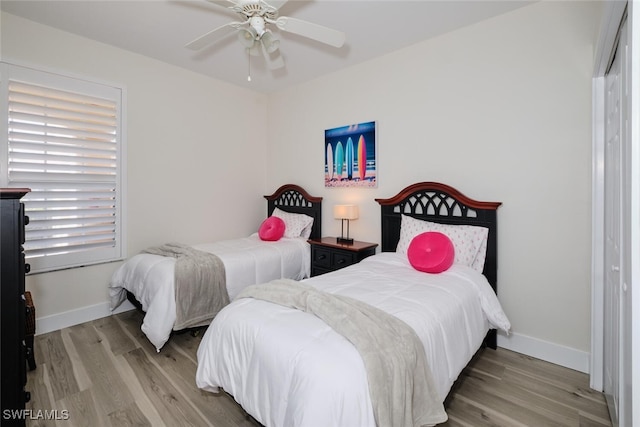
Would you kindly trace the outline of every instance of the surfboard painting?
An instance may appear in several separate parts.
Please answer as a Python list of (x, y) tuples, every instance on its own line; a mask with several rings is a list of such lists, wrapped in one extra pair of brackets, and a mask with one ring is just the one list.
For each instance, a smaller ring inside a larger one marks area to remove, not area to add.
[(363, 136), (361, 135), (358, 141), (358, 152), (357, 156), (358, 170), (358, 175), (360, 180), (363, 181), (366, 175), (366, 144)]
[(372, 121), (337, 127), (325, 130), (324, 153), (325, 187), (377, 187), (377, 162), (376, 151), (377, 147), (376, 130), (377, 125), (376, 121)]
[(331, 144), (327, 144), (326, 149), (326, 169), (327, 177), (324, 179), (330, 181), (333, 179), (334, 175), (334, 165), (333, 152)]
[(342, 177), (343, 170), (344, 164), (344, 152), (342, 142), (338, 141), (335, 152), (335, 158), (336, 178), (341, 181)]
[(353, 179), (353, 175), (354, 153), (354, 148), (353, 141), (350, 136), (347, 140), (345, 154), (346, 169), (347, 177), (349, 180)]

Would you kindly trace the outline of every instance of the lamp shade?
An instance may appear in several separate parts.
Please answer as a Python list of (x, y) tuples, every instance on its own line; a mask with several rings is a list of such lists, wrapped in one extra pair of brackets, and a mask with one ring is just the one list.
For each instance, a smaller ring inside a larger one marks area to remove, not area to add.
[(334, 205), (334, 219), (343, 219), (354, 220), (358, 218), (358, 205)]

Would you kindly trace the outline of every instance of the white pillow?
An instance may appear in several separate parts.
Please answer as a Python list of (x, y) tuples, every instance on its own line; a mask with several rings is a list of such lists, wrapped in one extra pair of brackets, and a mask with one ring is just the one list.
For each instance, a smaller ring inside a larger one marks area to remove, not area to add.
[(307, 240), (309, 239), (312, 231), (313, 221), (313, 217), (312, 220), (310, 224), (302, 230), (301, 235), (301, 237)]
[(271, 215), (281, 218), (285, 223), (285, 228), (284, 237), (291, 238), (304, 237), (302, 238), (308, 239), (310, 235), (314, 219), (310, 216), (303, 214), (290, 213), (279, 209), (276, 207)]
[(486, 255), (488, 232), (488, 228), (479, 226), (442, 224), (438, 223), (420, 220), (414, 218), (406, 215), (401, 215), (401, 223), (400, 238), (395, 252), (406, 255), (412, 239), (419, 234), (430, 231), (436, 231), (447, 235), (453, 243), (455, 250), (455, 254), (454, 263), (467, 265), (479, 272), (483, 272)]

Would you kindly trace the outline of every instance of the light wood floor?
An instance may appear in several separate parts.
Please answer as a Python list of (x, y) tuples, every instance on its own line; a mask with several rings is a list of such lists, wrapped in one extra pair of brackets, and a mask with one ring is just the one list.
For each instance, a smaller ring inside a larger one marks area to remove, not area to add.
[[(33, 410), (26, 426), (187, 426), (259, 426), (227, 394), (216, 395), (201, 391), (195, 386), (196, 352), (201, 338), (192, 336), (188, 333), (174, 335), (159, 354), (140, 331), (142, 315), (135, 310), (38, 336), (35, 341), (36, 370), (29, 372), (27, 388), (32, 397), (26, 408)], [(449, 421), (441, 426), (611, 426), (606, 405), (601, 394), (589, 389), (587, 375), (502, 349), (495, 351), (487, 349), (466, 369), (447, 403)], [(67, 420), (45, 420), (52, 414)]]

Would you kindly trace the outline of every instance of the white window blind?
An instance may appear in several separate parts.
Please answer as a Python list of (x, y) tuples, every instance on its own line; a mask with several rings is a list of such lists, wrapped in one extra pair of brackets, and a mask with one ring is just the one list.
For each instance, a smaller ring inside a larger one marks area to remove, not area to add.
[(104, 262), (122, 258), (121, 217), (121, 90), (113, 87), (11, 65), (3, 68), (3, 92), (6, 96), (7, 117), (6, 130), (7, 149), (6, 158), (8, 187), (28, 187), (32, 191), (23, 199), (29, 220), (26, 230), (25, 255), (33, 273)]

